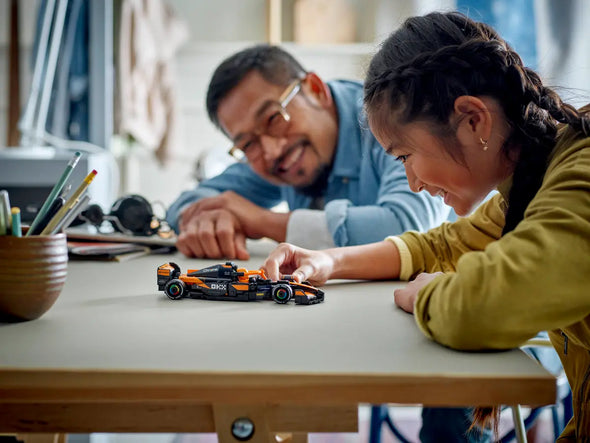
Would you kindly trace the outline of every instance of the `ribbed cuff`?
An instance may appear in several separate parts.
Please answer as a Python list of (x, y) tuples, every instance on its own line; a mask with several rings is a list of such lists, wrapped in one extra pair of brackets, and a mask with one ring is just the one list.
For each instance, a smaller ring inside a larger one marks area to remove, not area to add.
[(395, 244), (398, 249), (400, 257), (400, 272), (399, 279), (407, 281), (409, 280), (413, 272), (413, 268), (412, 257), (408, 247), (404, 241), (400, 237), (396, 236), (389, 236), (385, 239), (390, 241)]
[(286, 238), (286, 242), (305, 248), (314, 250), (331, 248), (335, 247), (334, 241), (328, 227), (326, 219), (326, 212), (318, 210), (298, 209), (291, 212), (287, 226)]

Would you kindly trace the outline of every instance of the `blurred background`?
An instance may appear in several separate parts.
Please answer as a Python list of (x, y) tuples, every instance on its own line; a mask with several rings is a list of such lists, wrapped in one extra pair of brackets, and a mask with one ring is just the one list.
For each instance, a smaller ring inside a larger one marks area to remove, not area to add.
[[(436, 10), (460, 9), (475, 19), (489, 22), (516, 48), (528, 65), (538, 70), (548, 85), (556, 87), (568, 100), (579, 106), (590, 101), (590, 32), (585, 24), (590, 22), (590, 2), (579, 0), (295, 0), (0, 0), (0, 145), (0, 189), (32, 186), (34, 181), (41, 193), (46, 180), (51, 185), (72, 153), (63, 154), (64, 148), (87, 152), (87, 171), (95, 167), (100, 171), (93, 185), (93, 200), (106, 208), (119, 196), (136, 192), (167, 207), (183, 189), (192, 188), (197, 181), (220, 172), (231, 160), (226, 154), (229, 141), (210, 124), (205, 111), (205, 94), (212, 71), (227, 56), (258, 41), (281, 44), (325, 80), (336, 78), (363, 78), (366, 66), (379, 43), (408, 16)], [(61, 162), (55, 173), (49, 166), (53, 158)]]

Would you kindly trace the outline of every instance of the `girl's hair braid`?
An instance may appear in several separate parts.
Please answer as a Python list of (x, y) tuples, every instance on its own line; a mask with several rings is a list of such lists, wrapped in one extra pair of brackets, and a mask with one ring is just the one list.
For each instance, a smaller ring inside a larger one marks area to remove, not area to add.
[(537, 73), (530, 69), (515, 65), (514, 69), (520, 71), (520, 77), (523, 94), (523, 100), (520, 112), (515, 112), (513, 116), (507, 115), (513, 126), (514, 130), (511, 138), (520, 148), (520, 152), (513, 176), (513, 185), (510, 192), (508, 209), (503, 234), (510, 233), (523, 218), (526, 208), (541, 186), (546, 169), (549, 156), (556, 143), (557, 133), (557, 122), (567, 124), (575, 131), (590, 137), (590, 120), (581, 114), (572, 106), (563, 102), (557, 93), (543, 84)]
[[(451, 119), (456, 98), (463, 95), (488, 96), (495, 98), (501, 106), (512, 129), (502, 148), (507, 156), (514, 149), (518, 154), (503, 234), (510, 232), (522, 220), (526, 208), (540, 187), (547, 165), (548, 157), (556, 142), (558, 122), (568, 123), (575, 129), (588, 135), (590, 122), (571, 106), (564, 103), (555, 92), (544, 86), (538, 74), (524, 66), (518, 54), (488, 25), (475, 22), (456, 12), (434, 13), (409, 19), (385, 41), (371, 62), (365, 84), (365, 105), (370, 115), (390, 118), (394, 114), (396, 122), (402, 124), (419, 120), (433, 122), (441, 135), (455, 134)], [(445, 143), (451, 154), (456, 143)]]

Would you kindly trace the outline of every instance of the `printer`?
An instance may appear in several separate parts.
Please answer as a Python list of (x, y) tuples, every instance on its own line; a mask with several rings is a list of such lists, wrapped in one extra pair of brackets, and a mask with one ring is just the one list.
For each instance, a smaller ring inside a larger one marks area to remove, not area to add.
[[(30, 225), (76, 151), (44, 146), (39, 147), (28, 147), (6, 148), (0, 149), (0, 190), (8, 190), (11, 206), (19, 207), (21, 211), (21, 221)], [(71, 184), (69, 195), (81, 184), (84, 179), (93, 169), (97, 169), (98, 174), (87, 190), (92, 202), (97, 204), (104, 208), (109, 208), (113, 201), (117, 191), (114, 187), (118, 180), (115, 162), (109, 151), (87, 153), (80, 149), (81, 154), (80, 159), (65, 186)]]

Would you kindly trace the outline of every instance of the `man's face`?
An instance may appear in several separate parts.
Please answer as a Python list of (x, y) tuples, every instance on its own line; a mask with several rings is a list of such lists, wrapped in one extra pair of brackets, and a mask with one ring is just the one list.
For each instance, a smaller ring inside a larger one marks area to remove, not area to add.
[(312, 184), (325, 166), (330, 164), (337, 144), (338, 128), (337, 115), (328, 87), (316, 76), (310, 73), (302, 82), (302, 89), (292, 99), (285, 108), (290, 118), (284, 125), (281, 135), (270, 135), (266, 133), (269, 125), (274, 124), (273, 119), (284, 118), (276, 113), (280, 108), (279, 100), (286, 87), (273, 84), (267, 81), (256, 71), (252, 71), (221, 101), (218, 110), (218, 116), (221, 126), (234, 143), (239, 146), (246, 146), (250, 149), (248, 162), (256, 173), (274, 184), (304, 187)]

